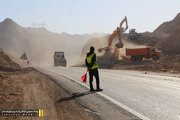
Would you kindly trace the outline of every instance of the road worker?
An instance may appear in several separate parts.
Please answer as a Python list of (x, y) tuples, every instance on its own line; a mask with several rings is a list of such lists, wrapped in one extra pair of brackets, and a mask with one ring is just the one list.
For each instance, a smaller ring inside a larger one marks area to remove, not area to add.
[(94, 51), (95, 51), (94, 47), (90, 47), (90, 52), (88, 53), (87, 54), (85, 62), (88, 70), (89, 72), (89, 79), (90, 91), (95, 91), (95, 89), (93, 87), (93, 82), (92, 84), (93, 80), (93, 75), (96, 79), (96, 89), (97, 87), (96, 91), (101, 91), (104, 89), (101, 89), (99, 85), (100, 85), (99, 76), (98, 70), (97, 57)]

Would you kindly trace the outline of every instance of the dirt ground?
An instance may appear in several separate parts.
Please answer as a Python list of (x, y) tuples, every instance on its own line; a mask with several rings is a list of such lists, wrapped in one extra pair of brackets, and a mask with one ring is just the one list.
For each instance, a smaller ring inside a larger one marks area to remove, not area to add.
[(99, 64), (100, 68), (105, 69), (115, 69), (132, 70), (149, 71), (159, 72), (163, 72), (176, 73), (174, 74), (180, 73), (180, 54), (178, 55), (176, 55), (163, 58), (160, 58), (160, 60), (154, 61), (150, 59), (141, 61), (132, 62), (129, 60), (117, 60), (112, 62), (112, 61), (107, 64), (109, 62), (106, 62), (106, 64)]
[[(86, 111), (85, 111), (83, 107), (78, 104), (77, 104), (75, 100), (61, 102), (57, 102), (61, 99), (68, 97), (70, 97), (70, 95), (57, 85), (46, 75), (40, 73), (32, 68), (25, 68), (20, 71), (12, 72), (11, 73), (7, 72), (2, 72), (0, 73), (1, 77), (0, 92), (0, 110), (13, 109), (11, 110), (22, 109), (32, 109), (30, 110), (39, 109), (43, 109), (44, 111), (44, 116), (43, 118), (33, 117), (9, 117), (8, 120), (15, 120), (13, 119), (22, 120), (29, 120), (33, 119), (50, 120), (93, 120), (93, 117)], [(7, 119), (7, 117), (0, 117), (0, 119)]]
[(34, 120), (38, 119), (45, 120), (94, 120), (93, 115), (88, 112), (79, 104), (74, 99), (66, 101), (61, 101), (61, 99), (64, 99), (68, 97), (71, 97), (67, 92), (56, 84), (54, 82), (50, 77), (37, 71), (33, 68), (28, 67), (26, 68), (22, 68), (1, 51), (0, 52), (0, 111), (5, 110), (16, 110), (20, 109), (25, 110), (32, 110), (43, 109), (44, 113), (44, 117), (41, 118), (37, 117), (4, 117), (0, 116), (0, 120)]

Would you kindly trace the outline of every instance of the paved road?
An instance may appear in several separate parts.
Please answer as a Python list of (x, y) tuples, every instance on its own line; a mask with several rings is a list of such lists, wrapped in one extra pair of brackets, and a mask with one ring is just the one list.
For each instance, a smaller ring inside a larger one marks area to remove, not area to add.
[[(104, 90), (101, 95), (104, 96), (108, 98), (113, 101), (113, 102), (118, 104), (119, 103), (124, 107), (130, 110), (130, 111), (148, 118), (151, 120), (180, 120), (180, 75), (167, 74), (147, 72), (148, 73), (138, 71), (116, 70), (110, 70), (102, 69), (104, 70), (99, 70), (100, 74), (101, 86)], [(57, 67), (55, 68), (45, 67), (42, 69), (44, 69), (61, 74), (62, 74), (69, 77), (78, 82), (81, 82), (80, 77), (86, 72), (86, 68), (74, 67)], [(88, 87), (88, 82), (87, 85)]]

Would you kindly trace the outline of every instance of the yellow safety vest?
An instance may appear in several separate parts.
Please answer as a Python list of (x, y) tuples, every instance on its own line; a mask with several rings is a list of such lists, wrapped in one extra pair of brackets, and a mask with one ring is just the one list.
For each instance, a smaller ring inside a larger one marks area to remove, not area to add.
[[(94, 52), (92, 55), (91, 53), (91, 55), (86, 57), (87, 61), (87, 63), (91, 64), (92, 59), (95, 54)], [(90, 68), (92, 69), (96, 69), (100, 67), (97, 65), (97, 58), (96, 56), (95, 61), (92, 67)]]

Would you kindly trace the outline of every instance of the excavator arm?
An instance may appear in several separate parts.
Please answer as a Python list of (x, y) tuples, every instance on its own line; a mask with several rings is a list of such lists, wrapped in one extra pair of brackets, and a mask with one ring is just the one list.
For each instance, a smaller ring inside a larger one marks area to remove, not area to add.
[(128, 26), (127, 17), (125, 15), (125, 18), (121, 21), (119, 29), (121, 30), (124, 22), (126, 23), (126, 28), (121, 32), (125, 32), (128, 28)]
[[(119, 37), (119, 43), (118, 43), (115, 45), (119, 48), (123, 48), (123, 44), (121, 39), (122, 37), (122, 33), (124, 33), (128, 28), (128, 26), (127, 17), (126, 17), (121, 21), (119, 29), (117, 29), (118, 39)], [(125, 29), (122, 27), (125, 21), (126, 25), (126, 28)]]
[[(125, 18), (121, 21), (120, 26), (121, 27), (116, 27), (118, 28), (114, 31), (113, 32), (110, 36), (108, 42), (108, 47), (99, 49), (98, 51), (101, 52), (104, 50), (106, 50), (110, 48), (112, 44), (112, 42), (116, 35), (118, 35), (119, 41), (120, 42), (115, 45), (119, 48), (122, 48), (123, 46), (123, 44), (121, 40), (121, 34), (127, 30), (128, 29), (128, 25), (127, 18), (125, 15)], [(126, 25), (126, 28), (124, 29), (122, 28), (125, 21)]]
[[(120, 26), (121, 27), (117, 27), (117, 29), (110, 35), (108, 43), (108, 48), (110, 48), (112, 44), (112, 42), (116, 35), (118, 34), (119, 42), (117, 45), (118, 48), (122, 48), (123, 46), (123, 44), (121, 40), (122, 36), (121, 38), (122, 33), (126, 31), (128, 29), (128, 25), (127, 18), (125, 15), (125, 18), (121, 21)], [(126, 27), (124, 30), (123, 27), (124, 21), (126, 23)]]
[(117, 30), (113, 31), (113, 32), (110, 36), (108, 42), (108, 48), (110, 48), (112, 44), (112, 40), (114, 39), (117, 34), (118, 27)]

